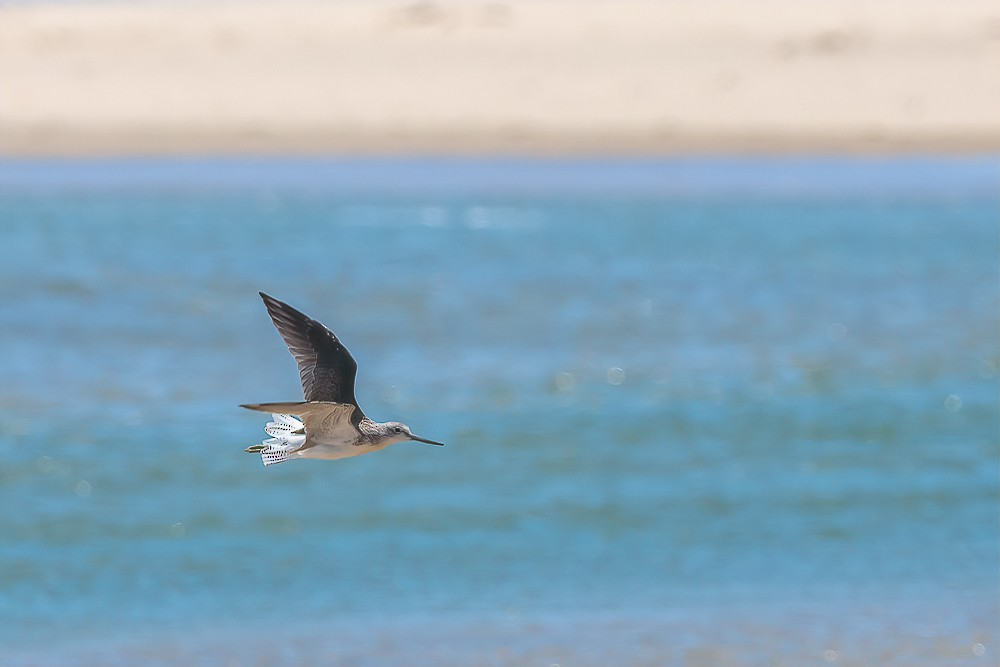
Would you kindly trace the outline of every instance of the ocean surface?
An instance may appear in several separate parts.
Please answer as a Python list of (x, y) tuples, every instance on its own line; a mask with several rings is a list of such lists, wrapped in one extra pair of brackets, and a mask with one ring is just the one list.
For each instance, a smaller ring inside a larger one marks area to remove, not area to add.
[[(330, 160), (1, 162), (0, 170), (0, 666), (113, 665), (340, 666), (619, 666), (996, 665), (1000, 659), (1000, 407), (1000, 216), (997, 159), (831, 159), (646, 161)], [(400, 420), (447, 447), (403, 444), (343, 462), (298, 461), (267, 468), (242, 449), (261, 440), (266, 416), (241, 410), (238, 403), (300, 399), (296, 366), (265, 314), (258, 289), (287, 301), (336, 330), (359, 362), (358, 399), (370, 417)]]

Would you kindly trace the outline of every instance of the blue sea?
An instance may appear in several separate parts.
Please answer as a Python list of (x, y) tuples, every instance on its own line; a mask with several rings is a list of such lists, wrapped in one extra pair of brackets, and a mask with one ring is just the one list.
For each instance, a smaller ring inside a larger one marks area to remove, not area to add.
[[(997, 158), (754, 158), (565, 161), (468, 159), (3, 161), (0, 172), (0, 666), (646, 666), (995, 666), (1000, 658), (1000, 171)], [(297, 461), (267, 468), (242, 449), (261, 440), (266, 416), (238, 409), (239, 403), (300, 400), (297, 370), (256, 294), (263, 289), (332, 327), (359, 360), (358, 401), (372, 418), (400, 420), (446, 447), (400, 444), (372, 455), (338, 461)]]

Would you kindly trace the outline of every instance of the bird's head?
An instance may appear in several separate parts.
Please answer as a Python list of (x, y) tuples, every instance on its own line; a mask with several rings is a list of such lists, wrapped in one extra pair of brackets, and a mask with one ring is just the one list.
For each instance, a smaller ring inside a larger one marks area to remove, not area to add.
[(408, 441), (414, 441), (434, 445), (443, 446), (444, 443), (438, 442), (420, 437), (413, 434), (408, 426), (399, 422), (387, 422), (383, 424), (385, 435), (389, 438), (390, 443), (394, 443)]

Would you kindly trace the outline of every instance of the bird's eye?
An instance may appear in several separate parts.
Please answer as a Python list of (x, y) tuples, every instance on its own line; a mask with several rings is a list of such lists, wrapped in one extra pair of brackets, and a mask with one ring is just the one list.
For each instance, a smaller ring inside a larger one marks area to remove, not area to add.
[(396, 433), (402, 433), (402, 427), (400, 426), (395, 426), (394, 428), (393, 426), (393, 431)]

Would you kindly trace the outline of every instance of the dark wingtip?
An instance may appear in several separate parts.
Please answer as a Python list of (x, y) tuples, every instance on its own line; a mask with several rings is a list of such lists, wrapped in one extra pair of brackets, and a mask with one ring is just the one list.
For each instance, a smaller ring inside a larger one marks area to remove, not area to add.
[(269, 314), (273, 315), (278, 312), (284, 310), (295, 310), (281, 301), (263, 292), (259, 292), (259, 294), (262, 299)]

